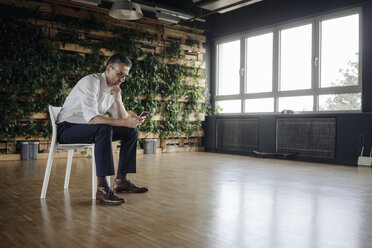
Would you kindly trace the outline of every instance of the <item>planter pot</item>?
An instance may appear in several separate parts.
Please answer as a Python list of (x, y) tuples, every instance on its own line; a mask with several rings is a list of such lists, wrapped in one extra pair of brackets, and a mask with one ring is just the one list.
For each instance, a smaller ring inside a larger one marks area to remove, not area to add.
[(21, 159), (24, 160), (31, 160), (38, 159), (38, 151), (39, 141), (21, 141)]
[(157, 143), (157, 139), (144, 139), (144, 153), (147, 154), (155, 154), (156, 152)]

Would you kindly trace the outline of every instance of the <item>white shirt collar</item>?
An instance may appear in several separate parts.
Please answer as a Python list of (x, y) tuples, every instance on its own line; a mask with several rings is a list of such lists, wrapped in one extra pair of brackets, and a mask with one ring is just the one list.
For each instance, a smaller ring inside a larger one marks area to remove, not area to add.
[(107, 83), (105, 72), (104, 71), (101, 75), (103, 79), (103, 82), (101, 87), (102, 87), (101, 89), (107, 92), (108, 90), (109, 92), (112, 87), (109, 87)]

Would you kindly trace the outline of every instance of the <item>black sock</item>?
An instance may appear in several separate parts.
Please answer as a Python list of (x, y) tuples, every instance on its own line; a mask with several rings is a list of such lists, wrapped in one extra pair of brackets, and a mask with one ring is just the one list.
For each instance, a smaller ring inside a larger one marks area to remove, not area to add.
[(97, 177), (98, 181), (98, 187), (105, 187), (105, 188), (109, 187), (105, 176), (100, 177), (100, 176)]
[(117, 179), (125, 179), (126, 181), (126, 174), (117, 174)]

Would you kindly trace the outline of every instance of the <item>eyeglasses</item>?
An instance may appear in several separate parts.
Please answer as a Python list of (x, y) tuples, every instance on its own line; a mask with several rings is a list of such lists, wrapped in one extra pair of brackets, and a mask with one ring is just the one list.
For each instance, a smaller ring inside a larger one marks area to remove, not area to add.
[(120, 72), (112, 66), (110, 64), (110, 67), (116, 71), (117, 76), (121, 79), (121, 78), (125, 78), (127, 79), (131, 76), (128, 74), (129, 75), (125, 75), (121, 72)]

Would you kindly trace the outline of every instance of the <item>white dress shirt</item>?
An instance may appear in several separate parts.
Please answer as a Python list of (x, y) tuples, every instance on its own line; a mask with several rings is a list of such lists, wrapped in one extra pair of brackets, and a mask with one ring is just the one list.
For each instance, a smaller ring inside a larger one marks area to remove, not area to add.
[[(105, 73), (98, 73), (94, 74), (88, 75), (78, 81), (66, 99), (62, 108), (57, 118), (57, 123), (65, 122), (86, 124), (93, 118), (98, 115), (105, 115), (108, 110), (112, 114), (113, 118), (117, 118), (118, 113), (116, 104), (114, 100), (114, 95), (109, 94), (112, 87), (108, 87), (105, 75)], [(124, 109), (123, 103), (121, 103), (123, 107)]]

